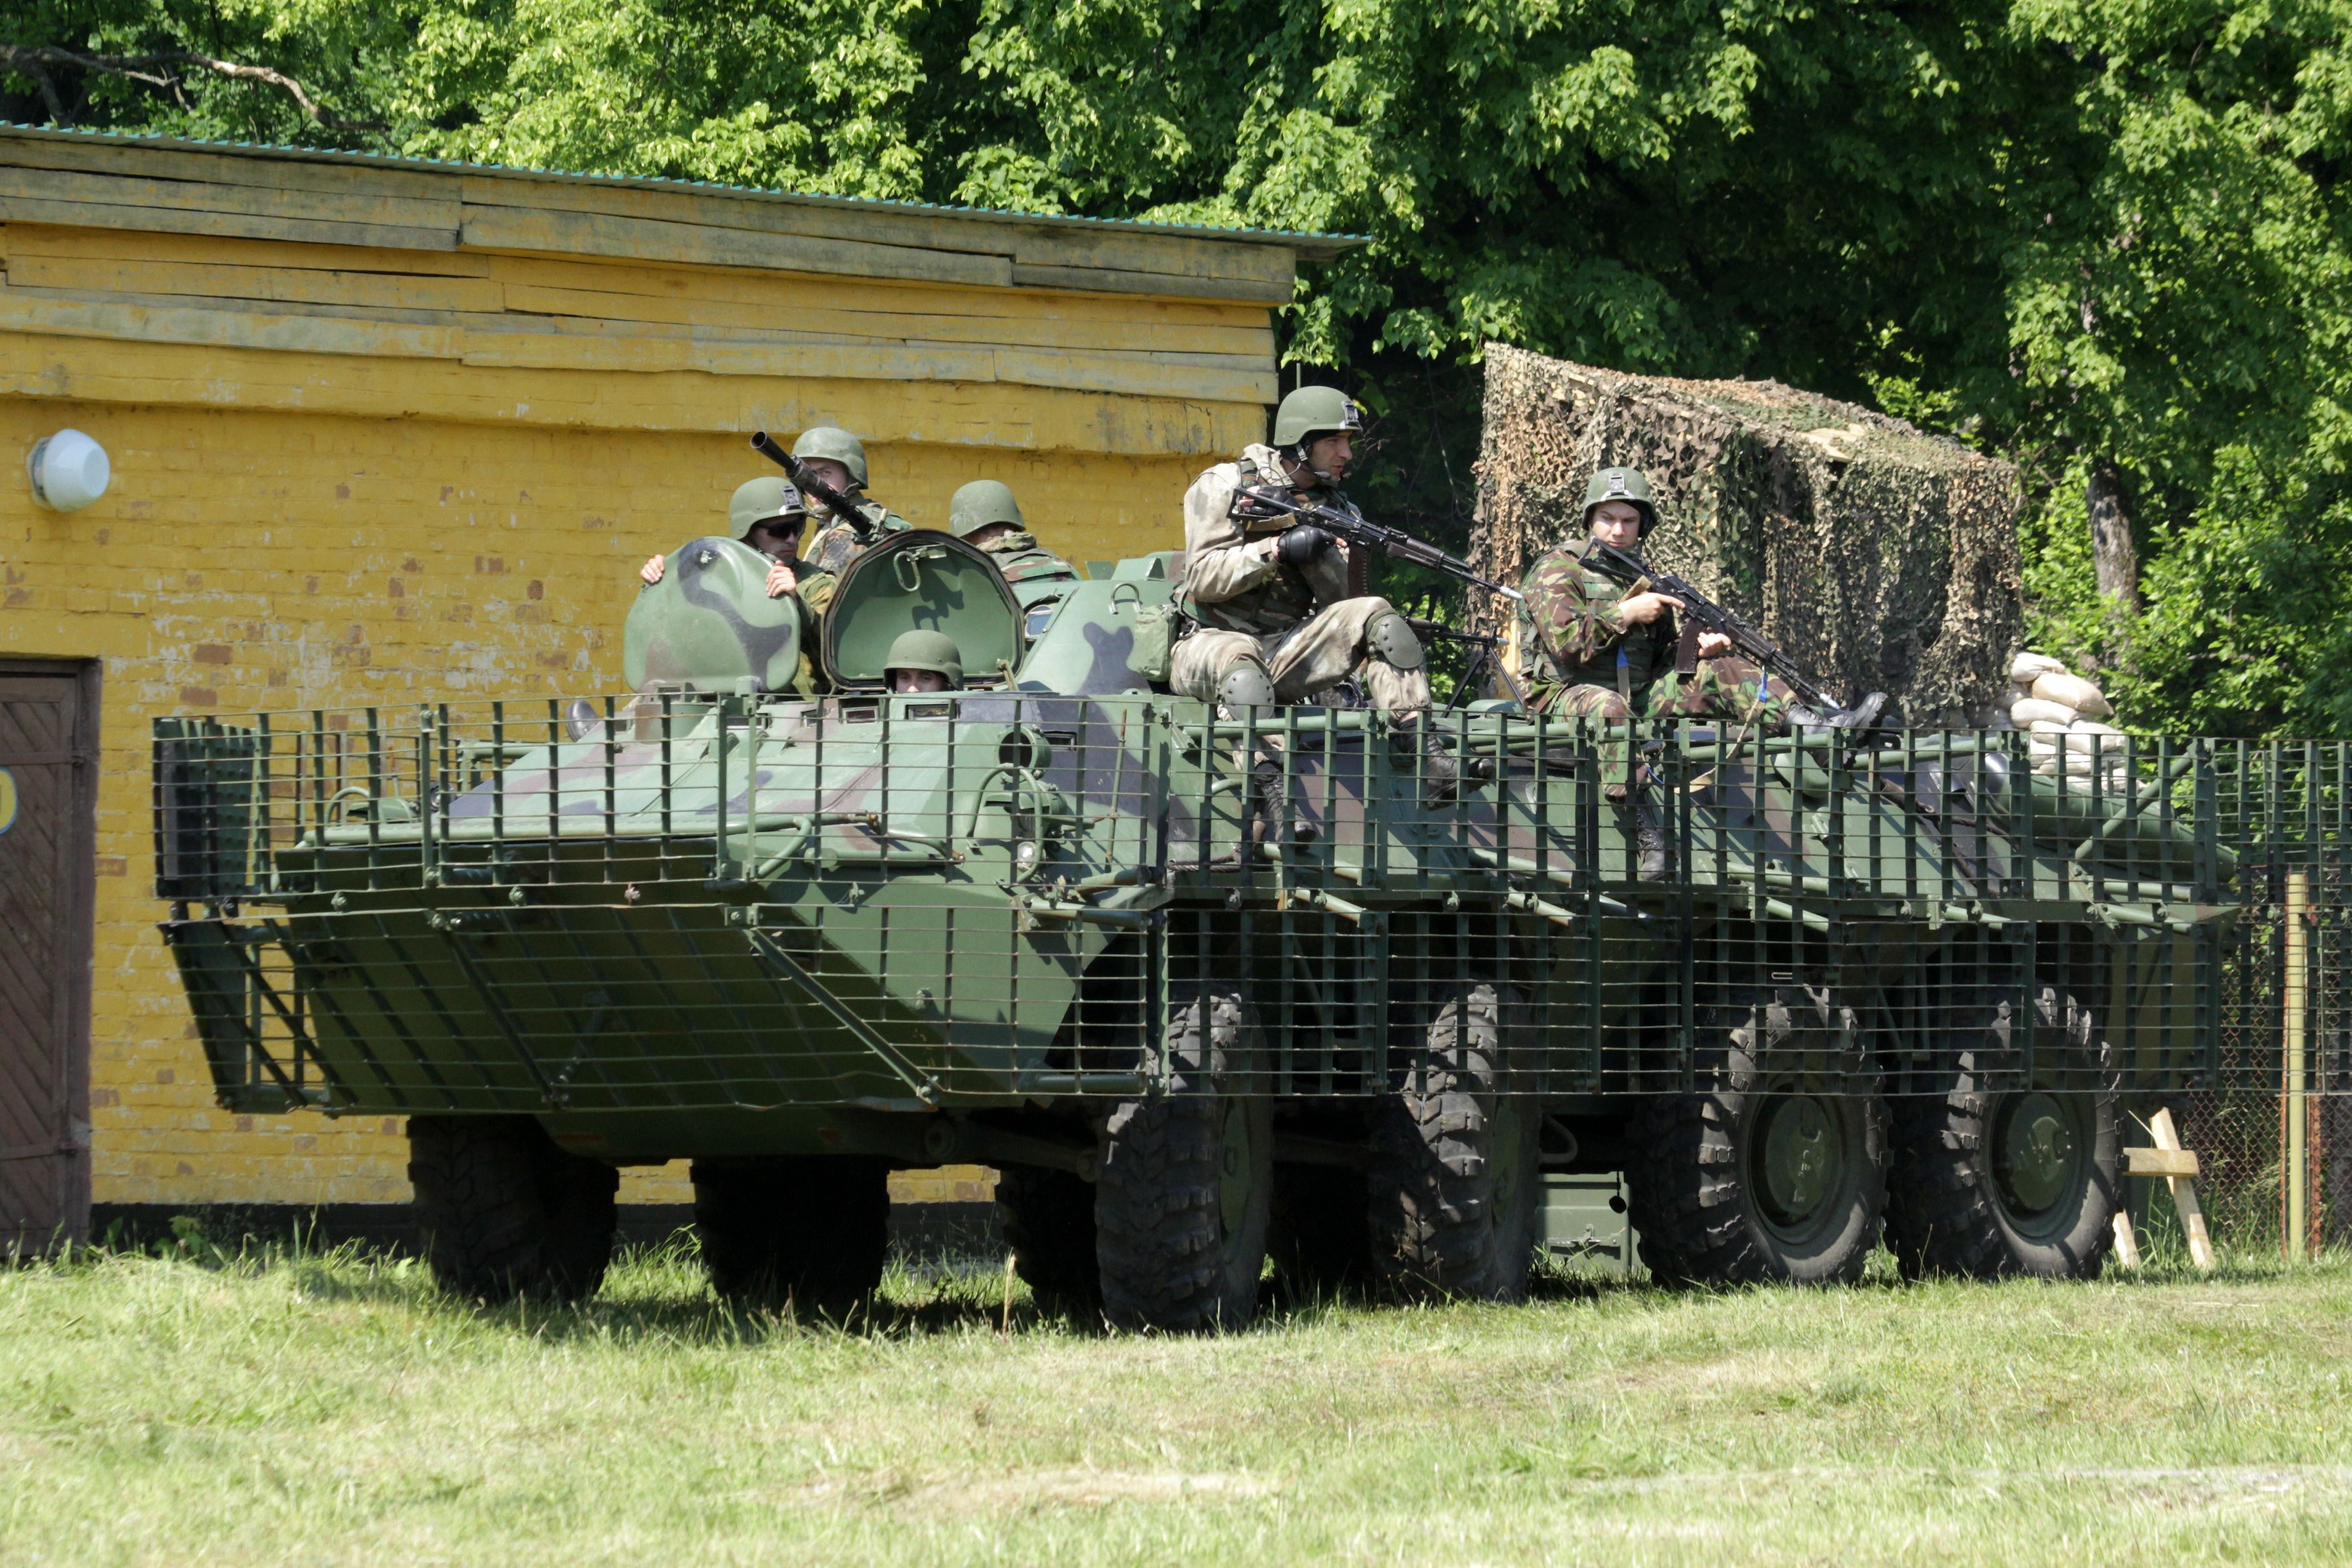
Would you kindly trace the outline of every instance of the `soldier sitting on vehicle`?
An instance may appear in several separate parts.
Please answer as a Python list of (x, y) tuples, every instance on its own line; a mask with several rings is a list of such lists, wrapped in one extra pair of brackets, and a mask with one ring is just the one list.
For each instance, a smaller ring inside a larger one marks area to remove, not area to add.
[[(1607, 721), (1707, 719), (1740, 729), (1776, 733), (1791, 723), (1868, 727), (1885, 699), (1822, 715), (1796, 705), (1788, 688), (1732, 650), (1729, 637), (1701, 631), (1683, 651), (1673, 612), (1685, 606), (1680, 599), (1653, 591), (1633, 592), (1584, 559), (1588, 539), (1633, 552), (1659, 521), (1651, 489), (1640, 470), (1616, 466), (1598, 470), (1588, 485), (1580, 527), (1534, 563), (1524, 580), (1520, 614), (1523, 670), (1532, 709), (1538, 713)], [(1664, 876), (1666, 859), (1664, 833), (1649, 798), (1647, 770), (1636, 769), (1629, 780), (1622, 759), (1603, 767), (1606, 792), (1633, 820), (1643, 879)]]
[(965, 484), (955, 492), (950, 506), (950, 531), (991, 555), (1024, 611), (1025, 634), (1033, 637), (1042, 631), (1054, 608), (1079, 579), (1075, 566), (1039, 545), (1027, 527), (1013, 490), (1001, 481), (982, 479)]
[(902, 633), (893, 642), (886, 657), (885, 678), (893, 694), (919, 694), (946, 692), (962, 689), (964, 676), (961, 652), (953, 639), (940, 632), (919, 629)]
[[(750, 479), (736, 489), (729, 507), (730, 523), (740, 542), (768, 556), (775, 563), (769, 572), (766, 587), (769, 597), (778, 597), (797, 588), (798, 544), (807, 518), (806, 507), (781, 476), (767, 476)], [(667, 573), (667, 556), (657, 553), (648, 558), (640, 570), (641, 580), (646, 586), (660, 583)]]
[[(1416, 734), (1432, 700), (1423, 648), (1405, 617), (1382, 597), (1349, 595), (1349, 559), (1345, 544), (1327, 530), (1281, 515), (1254, 516), (1248, 492), (1261, 487), (1337, 508), (1349, 505), (1339, 488), (1355, 461), (1351, 437), (1363, 428), (1357, 405), (1337, 388), (1307, 385), (1284, 397), (1276, 412), (1272, 446), (1251, 444), (1238, 460), (1211, 467), (1195, 480), (1184, 499), (1186, 558), (1177, 602), (1191, 624), (1172, 652), (1170, 685), (1179, 694), (1217, 703), (1227, 713), (1305, 700), (1354, 676), (1373, 705), (1391, 715), (1402, 738)], [(1424, 775), (1437, 798), (1450, 798), (1458, 785), (1457, 762), (1431, 737), (1423, 737)]]

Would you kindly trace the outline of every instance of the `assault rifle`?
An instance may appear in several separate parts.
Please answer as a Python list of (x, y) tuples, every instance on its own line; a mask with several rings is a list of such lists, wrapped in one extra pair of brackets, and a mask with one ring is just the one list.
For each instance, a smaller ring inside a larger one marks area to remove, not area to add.
[(1651, 566), (1630, 552), (1593, 538), (1588, 540), (1579, 560), (1629, 587), (1656, 592), (1681, 601), (1691, 622), (1702, 631), (1718, 633), (1728, 638), (1734, 649), (1789, 688), (1808, 707), (1822, 712), (1841, 711), (1844, 706), (1811, 679), (1804, 670), (1753, 626), (1708, 600), (1685, 580)]
[(1294, 500), (1270, 487), (1253, 487), (1236, 492), (1234, 514), (1245, 520), (1263, 521), (1284, 514), (1322, 529), (1348, 542), (1419, 564), (1481, 587), (1516, 603), (1524, 597), (1517, 589), (1484, 578), (1468, 563), (1411, 534), (1370, 521), (1350, 506), (1343, 510)]
[(782, 467), (794, 488), (823, 504), (835, 519), (849, 523), (860, 545), (871, 544), (878, 535), (878, 529), (848, 497), (825, 483), (804, 463), (763, 431), (758, 431), (750, 438), (752, 448)]

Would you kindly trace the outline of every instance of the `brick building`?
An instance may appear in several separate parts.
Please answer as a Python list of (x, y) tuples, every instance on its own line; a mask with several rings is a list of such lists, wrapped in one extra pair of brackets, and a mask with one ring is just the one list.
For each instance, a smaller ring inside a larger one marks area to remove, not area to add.
[[(233, 1117), (215, 1108), (187, 1011), (154, 930), (146, 754), (149, 721), (158, 714), (607, 692), (620, 688), (618, 632), (641, 557), (714, 529), (734, 486), (762, 470), (747, 434), (840, 423), (867, 439), (877, 495), (919, 523), (942, 523), (950, 492), (975, 477), (1009, 481), (1046, 542), (1082, 562), (1175, 543), (1181, 492), (1200, 467), (1260, 436), (1276, 385), (1270, 310), (1291, 297), (1294, 266), (1336, 249), (1330, 239), (990, 213), (325, 153), (0, 129), (0, 452), (15, 466), (39, 438), (68, 426), (96, 437), (112, 460), (110, 487), (84, 510), (42, 510), (23, 476), (0, 485), (0, 761), (16, 820), (0, 837), (0, 979), (22, 1004), (0, 1026), (1, 1247), (87, 1205), (395, 1203), (406, 1195), (398, 1123)], [(676, 1195), (658, 1175), (633, 1177), (625, 1198)]]

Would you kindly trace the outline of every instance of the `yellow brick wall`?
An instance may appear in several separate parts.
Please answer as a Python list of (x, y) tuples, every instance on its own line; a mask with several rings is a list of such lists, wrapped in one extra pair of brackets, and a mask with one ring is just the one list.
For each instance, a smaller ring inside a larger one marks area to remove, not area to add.
[[(195, 389), (178, 349), (148, 404), (120, 380), (141, 358), (137, 344), (0, 336), (0, 371), (58, 370), (0, 379), (0, 458), (13, 465), (36, 438), (69, 425), (100, 439), (114, 460), (113, 486), (99, 504), (68, 516), (37, 509), (22, 478), (0, 471), (0, 655), (99, 657), (104, 668), (92, 1066), (95, 1197), (100, 1202), (385, 1202), (407, 1195), (397, 1121), (233, 1116), (214, 1107), (194, 1031), (154, 928), (146, 748), (150, 721), (160, 714), (404, 702), (439, 696), (562, 697), (618, 690), (621, 623), (644, 555), (721, 527), (727, 495), (762, 468), (736, 431), (692, 433), (383, 417), (234, 405), (239, 380)], [(1010, 482), (1046, 542), (1082, 561), (1175, 545), (1180, 495), (1203, 458), (895, 440), (872, 446), (873, 491), (919, 522), (940, 522), (954, 487), (982, 476)], [(1039, 417), (1041, 390), (929, 386), (906, 390), (961, 408), (963, 422), (1016, 428)], [(40, 395), (102, 360), (116, 377), (102, 402)], [(631, 1176), (623, 1196), (677, 1198), (683, 1192), (672, 1173)], [(906, 1196), (985, 1193), (974, 1173), (908, 1186)], [(901, 405), (890, 425), (920, 429), (924, 420)]]

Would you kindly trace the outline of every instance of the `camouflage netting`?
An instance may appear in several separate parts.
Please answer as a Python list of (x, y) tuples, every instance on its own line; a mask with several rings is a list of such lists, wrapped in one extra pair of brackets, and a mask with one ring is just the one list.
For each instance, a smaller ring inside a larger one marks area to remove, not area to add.
[[(2007, 692), (2009, 665), (2023, 629), (2016, 521), (2021, 496), (2014, 468), (1880, 414), (1769, 382), (1677, 381), (1631, 377), (1496, 344), (1487, 350), (1479, 506), (1471, 556), (1488, 575), (1515, 583), (1535, 558), (1577, 525), (1586, 482), (1596, 467), (1628, 464), (1644, 471), (1663, 514), (1647, 547), (1650, 557), (1763, 629), (1831, 689), (1851, 697), (1871, 689), (1896, 694), (1912, 725), (1987, 723)], [(1489, 602), (1475, 608), (1490, 631), (1499, 616)]]

